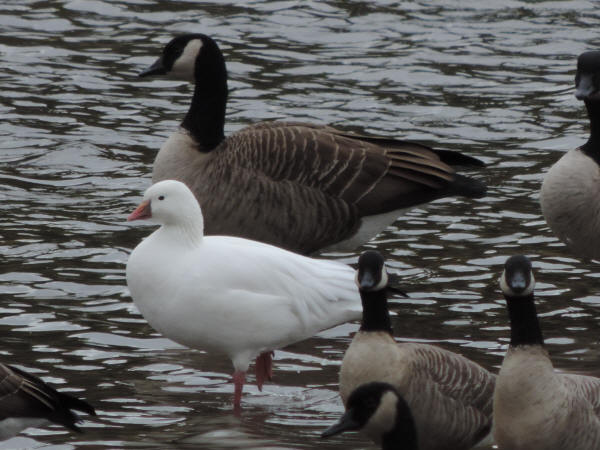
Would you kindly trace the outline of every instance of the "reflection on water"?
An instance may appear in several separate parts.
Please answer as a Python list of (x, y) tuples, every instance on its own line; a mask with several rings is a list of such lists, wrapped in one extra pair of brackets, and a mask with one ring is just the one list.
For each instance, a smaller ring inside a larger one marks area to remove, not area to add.
[[(543, 172), (567, 149), (580, 145), (586, 137), (585, 111), (571, 94), (577, 54), (595, 48), (599, 13), (593, 2), (477, 2), (464, 7), (455, 2), (321, 2), (257, 1), (205, 4), (193, 2), (76, 0), (55, 2), (32, 1), (0, 4), (0, 57), (2, 62), (0, 120), (0, 248), (2, 255), (0, 322), (3, 361), (20, 364), (60, 388), (67, 388), (95, 404), (99, 418), (86, 424), (83, 436), (52, 427), (33, 429), (3, 444), (0, 448), (30, 447), (52, 444), (59, 448), (159, 447), (198, 448), (366, 448), (372, 444), (356, 434), (321, 442), (319, 434), (342, 410), (336, 391), (338, 366), (355, 325), (347, 325), (276, 353), (274, 380), (261, 394), (252, 384), (245, 390), (244, 413), (240, 419), (231, 416), (230, 362), (225, 358), (187, 350), (157, 335), (138, 314), (125, 289), (124, 266), (128, 253), (150, 229), (129, 227), (124, 220), (150, 182), (151, 164), (157, 149), (182, 118), (192, 93), (186, 84), (162, 80), (138, 80), (136, 76), (176, 32), (202, 32), (216, 37), (226, 55), (231, 80), (227, 130), (231, 132), (256, 120), (285, 118), (329, 123), (346, 128), (421, 141), (437, 147), (463, 151), (486, 160), (489, 168), (473, 173), (490, 185), (488, 197), (479, 200), (445, 199), (411, 211), (370, 244), (385, 253), (392, 271), (412, 297), (394, 300), (394, 328), (399, 339), (436, 343), (469, 356), (491, 369), (499, 366), (508, 340), (508, 325), (496, 281), (506, 256), (516, 253), (530, 254), (537, 271), (540, 312), (551, 353), (558, 367), (580, 371), (596, 369), (599, 294), (595, 267), (574, 259), (546, 228), (537, 200)], [(327, 255), (353, 262), (357, 254)]]

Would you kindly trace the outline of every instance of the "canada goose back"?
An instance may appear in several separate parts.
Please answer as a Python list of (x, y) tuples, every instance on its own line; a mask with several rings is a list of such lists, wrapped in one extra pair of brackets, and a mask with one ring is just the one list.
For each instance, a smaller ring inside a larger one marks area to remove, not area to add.
[[(207, 234), (225, 234), (262, 241), (305, 254), (322, 249), (353, 249), (357, 244), (372, 237), (399, 216), (402, 209), (450, 195), (477, 197), (485, 196), (485, 186), (481, 182), (456, 174), (451, 164), (482, 165), (481, 161), (455, 152), (434, 150), (419, 144), (344, 132), (331, 127), (295, 122), (263, 122), (249, 126), (225, 138), (223, 132), (227, 94), (227, 74), (222, 56), (215, 42), (207, 36), (196, 34), (176, 37), (165, 48), (161, 57), (144, 75), (164, 74), (187, 80), (182, 74), (183, 67), (189, 67), (196, 82), (192, 103), (179, 131), (161, 149), (154, 164), (153, 182), (175, 178), (191, 187), (205, 213)], [(197, 50), (196, 65), (189, 64), (190, 47)], [(187, 63), (177, 64), (182, 57)]]
[(363, 306), (363, 318), (361, 326), (345, 354), (340, 372), (340, 395), (345, 405), (351, 392), (359, 386), (374, 381), (385, 382), (394, 386), (410, 407), (415, 421), (420, 449), (436, 450), (449, 449), (457, 450), (471, 448), (488, 436), (491, 429), (493, 395), (495, 376), (477, 364), (460, 355), (432, 345), (413, 343), (396, 343), (391, 334), (385, 284), (377, 281), (385, 278), (380, 275), (369, 276), (374, 280), (367, 289), (361, 283), (361, 260), (365, 254), (378, 252), (365, 252), (359, 260), (359, 273), (357, 277)]
[(582, 53), (578, 59), (576, 78), (576, 97), (584, 102), (588, 113), (590, 128), (589, 140), (580, 147), (569, 151), (556, 162), (545, 175), (540, 194), (540, 204), (547, 223), (555, 235), (562, 241), (579, 257), (593, 259), (600, 259), (600, 205), (597, 200), (600, 193), (600, 51)]
[(507, 303), (511, 325), (511, 341), (500, 370), (494, 394), (494, 437), (500, 449), (519, 450), (533, 449), (556, 450), (590, 450), (600, 448), (600, 378), (556, 373), (544, 344), (534, 303), (534, 280), (529, 260), (523, 256), (515, 256), (507, 260), (500, 282)]

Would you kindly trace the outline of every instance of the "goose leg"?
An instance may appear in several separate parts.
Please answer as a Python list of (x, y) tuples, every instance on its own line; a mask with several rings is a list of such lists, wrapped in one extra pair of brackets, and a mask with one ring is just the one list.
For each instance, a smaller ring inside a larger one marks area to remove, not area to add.
[(241, 408), (241, 400), (243, 387), (245, 380), (246, 373), (241, 371), (235, 371), (233, 375), (234, 389), (234, 401), (233, 406), (235, 411), (239, 411)]
[(256, 381), (259, 391), (261, 391), (265, 380), (272, 381), (272, 357), (275, 353), (272, 351), (268, 351), (260, 354), (256, 359), (255, 363), (256, 377)]

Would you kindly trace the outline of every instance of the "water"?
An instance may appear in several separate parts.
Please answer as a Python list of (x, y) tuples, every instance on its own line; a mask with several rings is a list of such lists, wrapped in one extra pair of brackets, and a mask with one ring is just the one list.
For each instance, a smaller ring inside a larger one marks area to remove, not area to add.
[[(307, 120), (356, 130), (416, 140), (437, 147), (462, 151), (485, 160), (489, 167), (472, 173), (489, 184), (489, 196), (480, 200), (445, 199), (411, 211), (369, 245), (382, 251), (411, 299), (394, 301), (394, 329), (400, 339), (435, 343), (460, 352), (495, 371), (500, 364), (508, 338), (507, 318), (496, 281), (506, 257), (520, 252), (532, 256), (537, 273), (539, 306), (549, 350), (557, 367), (584, 372), (596, 369), (600, 298), (596, 266), (576, 260), (550, 233), (539, 211), (538, 192), (544, 171), (567, 150), (585, 142), (587, 126), (583, 105), (572, 97), (576, 55), (598, 47), (597, 28), (600, 16), (595, 2), (460, 2), (256, 1), (201, 4), (196, 2), (75, 0), (71, 1), (10, 1), (0, 4), (0, 136), (0, 251), (2, 255), (0, 322), (2, 361), (21, 365), (59, 387), (65, 387), (95, 404), (100, 417), (85, 422), (85, 434), (77, 435), (55, 427), (28, 430), (0, 447), (103, 448), (373, 448), (369, 441), (355, 434), (322, 441), (317, 437), (343, 410), (335, 388), (340, 361), (355, 326), (342, 329), (343, 338), (330, 339), (326, 333), (276, 353), (274, 381), (260, 394), (251, 383), (245, 388), (243, 416), (237, 419), (229, 412), (232, 395), (229, 360), (184, 349), (154, 333), (134, 308), (125, 288), (124, 267), (129, 252), (150, 229), (126, 225), (125, 217), (137, 204), (150, 181), (151, 165), (157, 149), (184, 116), (191, 94), (189, 86), (178, 82), (137, 79), (136, 74), (154, 60), (164, 43), (179, 32), (203, 32), (216, 38), (226, 55), (230, 77), (227, 131), (231, 132), (259, 119)], [(353, 262), (357, 254), (327, 256)]]

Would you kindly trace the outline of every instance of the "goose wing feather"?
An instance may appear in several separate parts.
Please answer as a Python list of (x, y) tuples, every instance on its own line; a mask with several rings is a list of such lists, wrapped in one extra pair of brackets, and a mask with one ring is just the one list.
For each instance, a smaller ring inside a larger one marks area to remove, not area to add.
[(420, 448), (439, 448), (440, 435), (448, 444), (448, 449), (468, 449), (484, 438), (491, 430), (493, 395), (495, 376), (477, 364), (459, 355), (434, 346), (415, 344), (402, 344), (411, 346), (415, 356), (411, 361), (410, 381), (405, 395), (412, 397), (410, 403), (415, 415), (424, 418), (420, 423), (425, 423), (428, 429), (419, 434), (423, 437)]
[(81, 431), (75, 424), (79, 421), (78, 417), (71, 409), (82, 411), (92, 415), (96, 415), (93, 407), (86, 402), (67, 394), (58, 392), (38, 378), (13, 366), (0, 364), (0, 418), (15, 417), (40, 417), (62, 425), (74, 431)]

